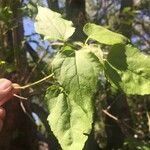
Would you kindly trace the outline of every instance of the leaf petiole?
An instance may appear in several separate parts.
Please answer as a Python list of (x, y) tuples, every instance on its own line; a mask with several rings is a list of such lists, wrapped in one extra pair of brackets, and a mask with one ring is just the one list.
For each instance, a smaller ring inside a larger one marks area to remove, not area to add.
[(53, 73), (43, 78), (42, 79), (30, 84), (23, 86), (19, 86), (13, 88), (15, 89), (23, 89), (23, 90), (33, 86), (37, 85), (50, 78), (55, 74)]

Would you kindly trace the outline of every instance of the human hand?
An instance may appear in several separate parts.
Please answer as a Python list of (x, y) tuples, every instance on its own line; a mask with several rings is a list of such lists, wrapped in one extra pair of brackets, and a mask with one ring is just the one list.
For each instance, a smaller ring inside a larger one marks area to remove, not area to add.
[(3, 124), (3, 120), (5, 116), (6, 113), (4, 108), (1, 107), (3, 104), (13, 97), (14, 94), (17, 93), (17, 92), (14, 87), (14, 85), (17, 86), (15, 85), (20, 86), (16, 84), (14, 84), (9, 80), (3, 78), (1, 79), (0, 80), (0, 131), (2, 128)]
[(6, 114), (5, 109), (1, 107), (0, 108), (0, 132), (3, 126), (3, 121)]

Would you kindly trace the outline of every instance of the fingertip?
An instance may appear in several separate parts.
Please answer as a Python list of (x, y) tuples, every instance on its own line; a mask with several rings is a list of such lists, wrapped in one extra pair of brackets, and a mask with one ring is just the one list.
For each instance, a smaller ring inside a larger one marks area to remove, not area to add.
[(12, 86), (12, 82), (10, 80), (3, 78), (1, 78), (0, 81), (0, 90), (4, 90), (7, 89)]

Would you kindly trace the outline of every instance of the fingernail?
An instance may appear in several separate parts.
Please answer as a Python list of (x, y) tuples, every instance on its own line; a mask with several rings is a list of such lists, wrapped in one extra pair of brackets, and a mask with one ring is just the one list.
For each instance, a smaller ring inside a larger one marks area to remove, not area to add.
[(6, 79), (0, 79), (0, 90), (4, 90), (9, 88), (11, 84), (11, 81), (10, 81)]

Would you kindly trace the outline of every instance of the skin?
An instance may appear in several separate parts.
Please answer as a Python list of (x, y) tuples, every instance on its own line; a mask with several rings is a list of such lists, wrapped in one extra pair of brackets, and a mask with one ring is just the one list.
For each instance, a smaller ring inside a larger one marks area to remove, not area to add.
[(17, 93), (19, 91), (15, 90), (14, 85), (16, 86), (20, 86), (16, 84), (13, 84), (11, 81), (4, 78), (0, 79), (0, 132), (3, 126), (3, 121), (6, 115), (6, 111), (5, 110), (2, 106), (4, 104), (13, 97), (13, 95)]

